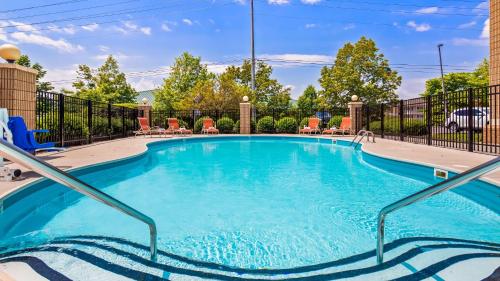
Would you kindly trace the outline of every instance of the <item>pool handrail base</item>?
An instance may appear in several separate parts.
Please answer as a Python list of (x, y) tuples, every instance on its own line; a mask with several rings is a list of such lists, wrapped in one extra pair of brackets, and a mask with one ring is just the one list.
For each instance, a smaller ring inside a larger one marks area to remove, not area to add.
[(397, 201), (383, 208), (378, 214), (377, 235), (377, 242), (376, 249), (377, 263), (380, 264), (383, 262), (384, 246), (384, 231), (385, 217), (389, 214), (404, 207), (433, 196), (460, 186), (500, 167), (500, 157), (496, 157), (496, 158), (463, 172), (452, 177), (446, 180), (431, 186), (427, 188)]

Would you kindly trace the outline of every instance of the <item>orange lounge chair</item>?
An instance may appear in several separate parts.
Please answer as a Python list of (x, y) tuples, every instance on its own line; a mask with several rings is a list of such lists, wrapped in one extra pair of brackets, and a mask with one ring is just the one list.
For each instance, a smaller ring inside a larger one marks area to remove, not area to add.
[(207, 118), (203, 120), (203, 127), (201, 133), (204, 134), (219, 134), (219, 130), (216, 128), (215, 127), (214, 122), (211, 118)]
[(351, 121), (350, 117), (343, 117), (339, 128), (335, 128), (328, 129), (323, 131), (323, 134), (333, 134), (331, 135), (341, 132), (343, 136), (346, 131), (349, 135), (351, 128)]
[(141, 135), (145, 135), (144, 136), (148, 135), (152, 136), (153, 134), (157, 134), (162, 135), (166, 134), (166, 130), (159, 127), (158, 126), (152, 127), (149, 126), (149, 122), (147, 118), (142, 117), (138, 117), (139, 125), (140, 126), (139, 130), (135, 131), (134, 130), (135, 136)]
[(185, 128), (181, 128), (177, 119), (178, 118), (168, 118), (168, 129), (166, 130), (168, 133), (175, 134), (179, 134), (183, 135), (188, 134), (192, 134), (192, 131)]
[(315, 117), (310, 117), (308, 123), (308, 127), (300, 129), (299, 131), (299, 135), (301, 133), (305, 134), (306, 133), (312, 134), (313, 133), (321, 133), (321, 131), (319, 127), (320, 121), (320, 119)]

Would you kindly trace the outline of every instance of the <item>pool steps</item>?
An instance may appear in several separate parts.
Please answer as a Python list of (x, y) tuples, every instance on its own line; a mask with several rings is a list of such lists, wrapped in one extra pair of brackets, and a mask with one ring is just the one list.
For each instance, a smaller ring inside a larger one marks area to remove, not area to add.
[(149, 250), (148, 246), (113, 237), (91, 236), (73, 236), (55, 240), (43, 245), (17, 251), (0, 254), (0, 264), (6, 266), (14, 262), (23, 262), (31, 266), (39, 275), (64, 276), (53, 280), (201, 280), (207, 279), (228, 280), (365, 280), (465, 280), (480, 280), (491, 275), (500, 263), (500, 244), (448, 238), (434, 238), (428, 237), (399, 239), (386, 245), (386, 261), (378, 266), (375, 261), (375, 250), (330, 262), (308, 266), (283, 269), (245, 269), (226, 266), (209, 262), (194, 260), (163, 251), (158, 251), (158, 262), (149, 261)]

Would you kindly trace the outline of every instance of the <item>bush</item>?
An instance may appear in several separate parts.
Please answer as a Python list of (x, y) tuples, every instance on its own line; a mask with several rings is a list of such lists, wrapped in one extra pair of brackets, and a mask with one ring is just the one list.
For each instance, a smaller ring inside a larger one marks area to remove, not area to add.
[[(235, 122), (234, 129), (233, 128), (234, 133), (239, 134), (240, 132), (240, 120), (239, 120)], [(256, 129), (256, 125), (255, 121), (251, 120), (251, 133), (255, 133)]]
[(308, 126), (309, 122), (309, 118), (311, 117), (304, 117), (301, 121), (299, 125), (300, 128), (305, 128), (303, 127)]
[(201, 133), (201, 131), (203, 127), (203, 120), (208, 119), (206, 118), (211, 118), (207, 116), (203, 116), (203, 117), (198, 118), (195, 123), (194, 128), (194, 133)]
[(296, 133), (297, 131), (297, 122), (295, 118), (289, 117), (284, 117), (277, 121), (276, 125), (276, 129), (278, 133)]
[(217, 121), (217, 129), (218, 129), (220, 133), (229, 133), (233, 132), (234, 127), (235, 123), (234, 122), (231, 118), (227, 117), (223, 117)]
[[(417, 136), (425, 135), (428, 133), (427, 126), (425, 121), (420, 119), (404, 119), (404, 129), (403, 133), (406, 135)], [(400, 123), (398, 117), (386, 117), (384, 121), (384, 134), (391, 134), (398, 135), (400, 132)], [(377, 134), (381, 133), (381, 121), (371, 121), (370, 124), (370, 130)]]
[(259, 121), (257, 123), (257, 131), (260, 133), (273, 133), (274, 131), (273, 120), (272, 116), (266, 116), (259, 119)]
[(338, 128), (340, 127), (342, 120), (342, 118), (345, 116), (338, 115), (334, 115), (336, 116), (332, 116), (332, 117), (329, 121), (327, 127), (330, 128), (334, 127), (334, 126)]

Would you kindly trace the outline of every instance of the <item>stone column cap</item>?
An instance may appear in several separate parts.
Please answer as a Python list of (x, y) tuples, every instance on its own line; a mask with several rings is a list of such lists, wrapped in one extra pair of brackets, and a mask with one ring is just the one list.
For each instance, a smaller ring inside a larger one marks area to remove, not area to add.
[(348, 104), (349, 106), (354, 105), (363, 105), (363, 102), (358, 101), (356, 102), (349, 102)]
[(0, 63), (0, 68), (7, 69), (15, 69), (27, 72), (29, 72), (36, 75), (38, 74), (38, 71), (32, 68), (27, 67), (12, 63)]

